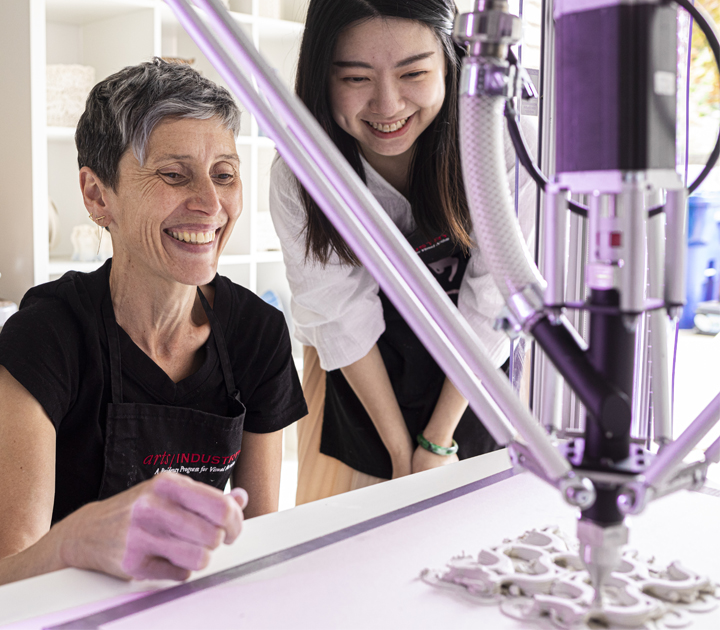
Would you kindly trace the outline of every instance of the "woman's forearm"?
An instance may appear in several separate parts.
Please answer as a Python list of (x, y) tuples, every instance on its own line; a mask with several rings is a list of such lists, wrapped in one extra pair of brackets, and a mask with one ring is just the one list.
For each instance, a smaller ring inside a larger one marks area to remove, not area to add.
[(52, 529), (34, 544), (20, 552), (0, 559), (0, 585), (33, 577), (68, 567), (62, 558), (58, 537)]
[(453, 435), (466, 408), (469, 403), (446, 377), (444, 384), (430, 420), (423, 433), (424, 437), (429, 441), (440, 446), (448, 447), (452, 446)]
[(279, 491), (281, 474), (283, 430), (271, 433), (261, 434), (245, 431), (243, 437), (242, 450), (233, 474), (233, 486), (245, 488), (249, 496), (249, 501), (244, 511), (244, 517), (249, 518), (278, 511)]
[(413, 444), (396, 398), (384, 362), (376, 344), (366, 356), (341, 370), (343, 374), (367, 412), (379, 434), (382, 441), (389, 453), (393, 464), (393, 477), (409, 474), (413, 449)]

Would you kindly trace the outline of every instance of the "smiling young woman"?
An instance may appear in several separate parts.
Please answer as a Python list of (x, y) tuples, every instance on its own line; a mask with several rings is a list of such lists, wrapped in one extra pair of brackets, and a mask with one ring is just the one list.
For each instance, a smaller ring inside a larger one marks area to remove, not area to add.
[[(456, 9), (453, 0), (310, 0), (298, 67), (296, 91), (478, 334), (497, 366), (505, 364), (510, 346), (504, 334), (493, 330), (494, 317), (502, 302), (474, 242), (459, 160), (457, 93), (462, 52), (451, 39)], [(282, 245), (292, 294), (296, 337), (305, 345), (304, 390), (310, 414), (299, 423), (299, 480), (297, 500), (302, 503), (380, 481), (439, 466), (497, 448), (494, 441), (374, 281), (281, 159), (273, 166), (270, 209)], [(521, 219), (526, 232), (534, 212), (534, 185), (521, 175)], [(514, 184), (514, 154), (508, 141), (505, 161), (509, 179)]]

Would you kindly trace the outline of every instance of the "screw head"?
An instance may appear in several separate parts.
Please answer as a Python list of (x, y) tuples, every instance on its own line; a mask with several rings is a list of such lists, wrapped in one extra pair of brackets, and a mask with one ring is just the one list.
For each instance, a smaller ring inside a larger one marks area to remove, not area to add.
[(571, 505), (578, 507), (582, 510), (586, 510), (593, 505), (596, 499), (596, 491), (591, 481), (584, 477), (575, 477), (567, 480), (564, 489), (564, 495), (567, 502)]
[(617, 505), (620, 512), (624, 514), (631, 513), (635, 507), (637, 500), (637, 494), (632, 488), (624, 488), (619, 494), (617, 498)]

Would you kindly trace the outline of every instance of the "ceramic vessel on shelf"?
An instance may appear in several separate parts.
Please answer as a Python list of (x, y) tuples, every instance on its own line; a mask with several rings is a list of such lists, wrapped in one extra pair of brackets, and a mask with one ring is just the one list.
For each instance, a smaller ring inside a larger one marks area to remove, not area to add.
[(95, 67), (76, 64), (47, 64), (47, 126), (75, 127), (85, 107), (85, 102), (90, 91), (95, 83)]
[(48, 223), (49, 245), (49, 251), (52, 251), (57, 245), (60, 239), (59, 218), (59, 214), (55, 205), (51, 199), (48, 199)]

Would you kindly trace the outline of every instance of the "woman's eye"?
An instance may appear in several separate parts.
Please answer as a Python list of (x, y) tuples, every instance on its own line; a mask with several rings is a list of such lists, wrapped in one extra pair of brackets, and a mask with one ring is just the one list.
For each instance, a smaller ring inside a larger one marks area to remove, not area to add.
[(234, 173), (218, 173), (213, 176), (218, 180), (219, 180), (223, 183), (227, 183), (231, 182), (234, 178), (235, 177)]
[(180, 173), (171, 171), (159, 171), (159, 174), (163, 177), (170, 180), (177, 181), (181, 180), (184, 176)]
[(411, 72), (404, 75), (404, 77), (409, 78), (417, 78), (425, 74), (427, 74), (427, 71), (414, 71), (416, 72)]
[(366, 77), (347, 77), (343, 78), (343, 81), (350, 83), (355, 83), (353, 84), (361, 83), (365, 81), (366, 81)]

